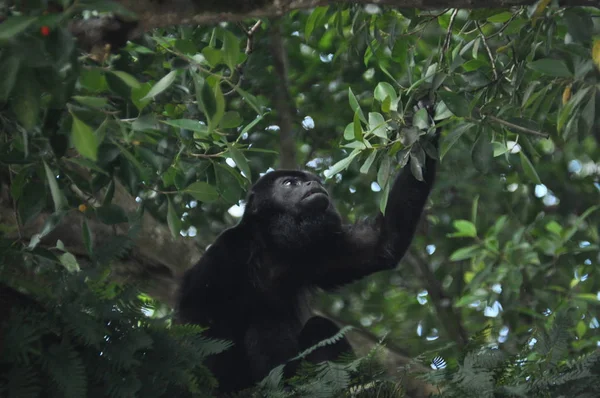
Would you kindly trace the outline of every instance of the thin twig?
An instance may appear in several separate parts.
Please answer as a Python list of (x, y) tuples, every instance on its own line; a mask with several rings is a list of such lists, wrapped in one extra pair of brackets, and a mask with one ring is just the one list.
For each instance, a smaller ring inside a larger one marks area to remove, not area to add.
[(254, 46), (253, 40), (255, 32), (259, 29), (262, 23), (262, 20), (258, 20), (246, 33), (248, 38), (247, 40), (245, 54), (249, 55), (253, 52)]
[[(431, 16), (427, 19), (423, 21), (420, 22), (416, 28), (411, 31), (404, 33), (399, 34), (398, 36), (412, 36), (426, 28), (429, 23), (438, 18), (444, 14), (449, 11), (449, 9), (445, 9), (441, 12)], [(356, 32), (355, 35), (356, 37)]]
[(236, 83), (232, 85), (232, 89), (224, 93), (224, 96), (228, 96), (234, 93), (239, 86), (240, 86), (243, 79), (243, 70), (244, 66), (248, 59), (248, 57), (254, 50), (254, 35), (261, 25), (263, 20), (258, 20), (248, 31), (240, 24), (245, 31), (247, 38), (245, 53), (247, 56), (245, 60), (236, 66), (235, 71), (232, 71), (232, 77), (234, 72), (238, 73), (239, 77)]
[(450, 45), (451, 38), (452, 34), (452, 29), (457, 15), (459, 10), (458, 9), (454, 9), (451, 15), (448, 28), (447, 31), (441, 51), (440, 56), (440, 66), (443, 61), (445, 52), (447, 51)]
[(494, 76), (494, 80), (498, 81), (498, 74), (492, 52), (487, 42), (485, 35), (482, 30), (480, 24), (477, 22), (475, 22), (476, 27), (479, 32), (484, 46), (486, 50), (491, 63), (492, 71)]
[(216, 158), (221, 157), (224, 153), (225, 155), (226, 151), (224, 151), (214, 154), (206, 154), (190, 153), (186, 154), (193, 157), (209, 159), (212, 158)]
[(176, 194), (180, 192), (181, 191), (174, 190), (176, 191), (165, 191), (153, 188), (143, 183), (138, 184), (144, 189), (146, 189), (157, 193), (164, 194)]
[(549, 138), (549, 134), (539, 131), (534, 130), (521, 126), (512, 123), (504, 120), (492, 115), (483, 115), (487, 118), (497, 123), (524, 133), (545, 138)]
[[(17, 202), (11, 194), (11, 201), (13, 206), (13, 210), (15, 217), (16, 224), (19, 238), (19, 240), (22, 240), (23, 238), (21, 225), (21, 221), (19, 213), (17, 209)], [(13, 185), (13, 180), (12, 176), (13, 172), (12, 168), (9, 164), (8, 169), (8, 171), (10, 187), (14, 186)]]
[(500, 29), (496, 32), (487, 37), (488, 40), (496, 36), (501, 34), (509, 25), (521, 12), (516, 12), (518, 13), (513, 14), (508, 21), (506, 21)]

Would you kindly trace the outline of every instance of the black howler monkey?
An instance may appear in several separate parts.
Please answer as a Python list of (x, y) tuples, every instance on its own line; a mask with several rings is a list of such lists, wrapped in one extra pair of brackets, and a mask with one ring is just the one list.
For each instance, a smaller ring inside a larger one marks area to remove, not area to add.
[[(317, 176), (305, 171), (287, 170), (273, 171), (260, 178), (251, 188), (244, 214), (239, 224), (223, 232), (209, 248), (198, 263), (186, 272), (181, 285), (177, 309), (177, 322), (198, 324), (209, 327), (208, 336), (233, 341), (234, 346), (225, 352), (209, 358), (208, 365), (218, 379), (221, 392), (234, 391), (251, 386), (266, 376), (270, 370), (296, 356), (299, 352), (336, 333), (338, 328), (326, 318), (310, 317), (305, 293), (316, 287), (329, 290), (362, 278), (375, 272), (395, 268), (410, 244), (434, 180), (436, 160), (427, 158), (422, 182), (415, 179), (407, 166), (398, 174), (389, 194), (385, 216), (380, 214), (373, 220), (352, 225), (344, 225), (330, 197)], [(311, 354), (313, 362), (334, 359), (342, 352), (351, 350), (346, 339)], [(437, 146), (437, 133), (433, 141)]]

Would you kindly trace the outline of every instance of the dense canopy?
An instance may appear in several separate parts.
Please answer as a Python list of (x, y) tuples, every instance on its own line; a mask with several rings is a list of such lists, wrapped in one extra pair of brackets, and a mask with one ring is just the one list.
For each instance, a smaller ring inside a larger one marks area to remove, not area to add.
[[(407, 165), (416, 178), (422, 178), (425, 156), (439, 157), (438, 178), (411, 248), (395, 270), (380, 272), (331, 294), (320, 294), (314, 311), (353, 329), (345, 330), (361, 357), (349, 363), (325, 366), (292, 383), (296, 396), (343, 396), (353, 387), (356, 394), (425, 396), (427, 391), (442, 397), (599, 396), (600, 212), (600, 11), (591, 0), (566, 9), (548, 0), (499, 2), (498, 8), (443, 8), (436, 2), (359, 3), (293, 2), (283, 14), (240, 7), (233, 13), (219, 11), (196, 24), (170, 25), (188, 20), (144, 11), (129, 1), (61, 1), (6, 2), (0, 6), (0, 305), (0, 396), (33, 396), (153, 396), (209, 394), (215, 382), (201, 361), (227, 348), (227, 343), (205, 339), (199, 326), (170, 326), (175, 288), (182, 273), (195, 263), (219, 233), (240, 221), (247, 189), (261, 174), (280, 167), (306, 169), (322, 177), (345, 221), (386, 210), (385, 198), (398, 168)], [(435, 124), (442, 129), (439, 152), (419, 139), (427, 113), (411, 114), (416, 101), (424, 96), (436, 101)], [(275, 371), (261, 386), (271, 396), (290, 394)], [(384, 367), (385, 373), (367, 366), (373, 358)]]

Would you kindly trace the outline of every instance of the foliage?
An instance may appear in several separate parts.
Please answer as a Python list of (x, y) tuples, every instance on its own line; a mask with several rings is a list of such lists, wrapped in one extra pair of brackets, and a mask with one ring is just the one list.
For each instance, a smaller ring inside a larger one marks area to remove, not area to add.
[[(350, 221), (384, 208), (390, 182), (400, 166), (407, 164), (418, 179), (426, 156), (442, 158), (434, 194), (410, 253), (397, 270), (382, 273), (318, 299), (319, 310), (349, 324), (359, 325), (406, 354), (446, 368), (428, 374), (443, 396), (495, 395), (551, 396), (592, 394), (597, 383), (600, 214), (597, 210), (600, 174), (599, 95), (600, 41), (599, 10), (588, 7), (563, 9), (541, 0), (535, 6), (498, 9), (424, 11), (343, 4), (296, 12), (279, 20), (288, 62), (287, 77), (273, 67), (271, 20), (153, 30), (121, 49), (96, 49), (88, 55), (79, 50), (67, 26), (71, 20), (124, 12), (108, 1), (65, 0), (58, 2), (34, 1), (0, 6), (0, 189), (0, 283), (36, 299), (43, 310), (17, 310), (3, 326), (0, 342), (3, 390), (34, 397), (45, 385), (58, 394), (80, 396), (103, 388), (101, 396), (171, 393), (186, 389), (208, 391), (213, 383), (198, 363), (223, 345), (197, 337), (198, 328), (166, 328), (167, 305), (150, 301), (138, 291), (139, 274), (127, 274), (138, 255), (151, 246), (139, 247), (139, 221), (148, 214), (163, 223), (171, 235), (204, 247), (239, 216), (238, 205), (250, 183), (277, 163), (280, 150), (282, 108), (275, 93), (288, 83), (295, 150), (300, 164), (324, 176), (342, 214)], [(334, 393), (365, 381), (341, 366), (325, 366), (296, 386), (314, 394), (333, 373), (343, 376)], [(443, 129), (439, 153), (418, 139), (434, 127), (423, 112), (412, 114), (415, 101), (424, 96), (436, 101), (435, 127)], [(488, 328), (474, 346), (461, 344), (460, 333), (475, 334), (484, 324)], [(145, 316), (139, 311), (150, 303), (159, 306), (160, 319)], [(134, 209), (123, 204), (121, 187), (141, 204)], [(374, 377), (393, 396), (398, 381)], [(164, 276), (154, 262), (143, 270), (145, 274)], [(123, 276), (136, 287), (122, 288), (115, 280)], [(569, 323), (555, 315), (569, 312)], [(78, 234), (78, 240), (65, 233), (65, 228)], [(555, 326), (541, 327), (556, 316)]]
[(447, 364), (440, 356), (435, 360), (438, 370), (426, 376), (440, 387), (440, 397), (547, 397), (567, 396), (588, 397), (598, 396), (599, 391), (597, 387), (600, 374), (600, 357), (598, 351), (575, 359), (568, 359), (568, 348), (571, 337), (567, 331), (573, 321), (566, 312), (557, 315), (547, 331), (543, 328), (537, 331), (523, 349), (516, 355), (508, 355), (497, 347), (486, 347), (485, 341), (490, 331), (489, 327), (473, 339), (471, 348), (467, 350), (462, 360)]
[[(229, 343), (205, 339), (201, 334), (204, 328), (194, 325), (177, 325), (168, 327), (164, 318), (154, 318), (147, 315), (155, 310), (153, 301), (133, 288), (120, 286), (108, 279), (109, 273), (95, 270), (69, 274), (55, 270), (47, 273), (45, 280), (52, 282), (53, 288), (48, 295), (33, 302), (22, 302), (11, 309), (0, 333), (2, 340), (2, 355), (0, 361), (0, 395), (14, 397), (37, 397), (43, 392), (43, 396), (80, 397), (86, 396), (121, 397), (143, 396), (160, 397), (172, 394), (188, 397), (190, 393), (206, 395), (217, 382), (207, 369), (200, 364), (206, 356), (216, 354), (229, 347)], [(2, 286), (3, 294), (9, 288)]]

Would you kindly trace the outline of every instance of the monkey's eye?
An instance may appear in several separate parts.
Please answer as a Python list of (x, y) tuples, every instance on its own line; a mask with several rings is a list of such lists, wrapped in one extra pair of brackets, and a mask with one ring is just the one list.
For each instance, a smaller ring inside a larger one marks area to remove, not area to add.
[(299, 180), (294, 178), (288, 178), (283, 181), (283, 185), (286, 186), (294, 186), (299, 185)]

